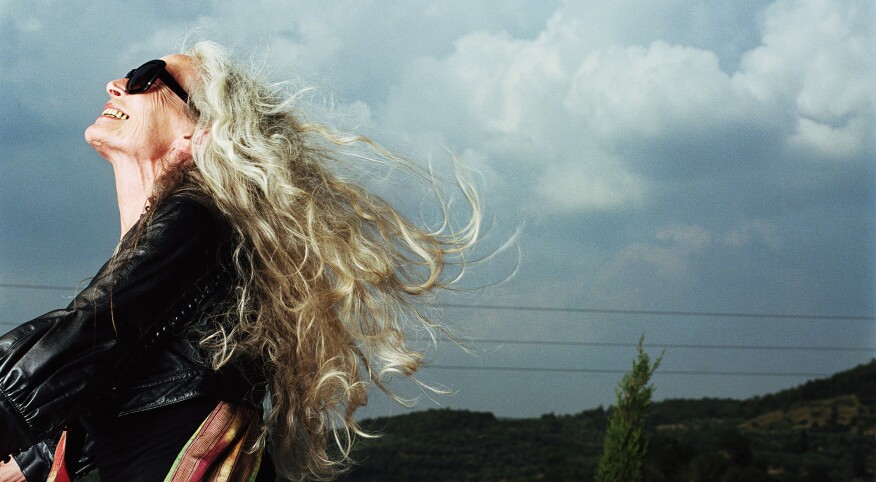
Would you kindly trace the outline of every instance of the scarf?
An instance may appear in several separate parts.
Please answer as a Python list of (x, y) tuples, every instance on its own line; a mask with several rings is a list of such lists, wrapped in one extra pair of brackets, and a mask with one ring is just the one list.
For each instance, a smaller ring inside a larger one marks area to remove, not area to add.
[[(175, 460), (164, 482), (253, 482), (257, 476), (263, 453), (263, 447), (253, 449), (259, 433), (258, 418), (253, 410), (221, 401), (187, 442)], [(65, 459), (67, 436), (67, 431), (63, 431), (59, 440), (47, 482), (72, 482)]]

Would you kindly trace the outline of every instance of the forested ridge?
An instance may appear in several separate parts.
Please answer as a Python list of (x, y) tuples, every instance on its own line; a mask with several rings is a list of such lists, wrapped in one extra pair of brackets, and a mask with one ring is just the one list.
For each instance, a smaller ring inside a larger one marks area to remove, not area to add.
[[(810, 381), (795, 388), (744, 400), (725, 399), (667, 400), (653, 403), (648, 423), (651, 440), (645, 478), (651, 481), (871, 481), (876, 470), (876, 359), (868, 363), (823, 379)], [(571, 415), (547, 414), (535, 419), (497, 419), (493, 414), (453, 410), (432, 410), (364, 421), (365, 428), (382, 436), (361, 442), (355, 451), (356, 467), (342, 479), (346, 481), (572, 481), (591, 480), (600, 456), (608, 411), (600, 407)]]

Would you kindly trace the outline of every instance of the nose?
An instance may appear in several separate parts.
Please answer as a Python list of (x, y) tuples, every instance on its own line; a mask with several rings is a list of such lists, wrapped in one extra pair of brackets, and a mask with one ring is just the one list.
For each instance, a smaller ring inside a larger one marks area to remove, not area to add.
[(112, 97), (119, 97), (126, 93), (126, 89), (123, 87), (125, 79), (116, 79), (109, 82), (106, 86), (106, 90), (108, 94)]

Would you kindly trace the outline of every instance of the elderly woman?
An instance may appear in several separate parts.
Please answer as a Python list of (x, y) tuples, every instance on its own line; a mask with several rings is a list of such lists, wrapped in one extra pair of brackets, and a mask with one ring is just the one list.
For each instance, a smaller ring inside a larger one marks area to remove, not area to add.
[(367, 387), (372, 384), (388, 391), (383, 382), (390, 373), (412, 376), (423, 357), (409, 345), (404, 327), (411, 322), (430, 331), (442, 329), (415, 302), (445, 285), (444, 267), (451, 257), (470, 247), (478, 233), (478, 201), (466, 182), (459, 183), (471, 204), (471, 221), (459, 232), (429, 232), (404, 218), (382, 199), (339, 176), (340, 163), (364, 159), (409, 167), (365, 138), (341, 136), (321, 125), (305, 123), (293, 112), (295, 96), (238, 66), (220, 46), (202, 42), (182, 54), (147, 62), (106, 86), (109, 99), (100, 117), (86, 130), (85, 138), (114, 168), (122, 234), (118, 248), (89, 284), (66, 309), (54, 311), (22, 325), (0, 339), (0, 452), (12, 455), (0, 469), (0, 480), (63, 480), (98, 468), (102, 481), (274, 480), (275, 472), (287, 478), (326, 478), (343, 469), (358, 428), (352, 414), (367, 401)]

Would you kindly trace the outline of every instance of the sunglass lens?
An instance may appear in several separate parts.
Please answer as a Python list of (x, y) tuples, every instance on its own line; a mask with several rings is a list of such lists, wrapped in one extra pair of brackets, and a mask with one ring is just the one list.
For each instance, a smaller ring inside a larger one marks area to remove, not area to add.
[(127, 89), (128, 93), (140, 93), (146, 91), (156, 79), (163, 66), (157, 62), (151, 61), (144, 64), (138, 68), (131, 71), (126, 77), (128, 80)]

